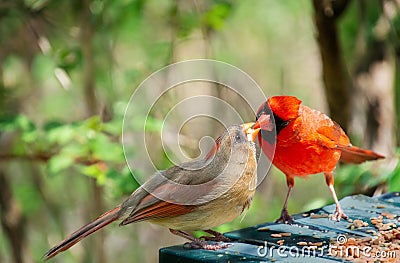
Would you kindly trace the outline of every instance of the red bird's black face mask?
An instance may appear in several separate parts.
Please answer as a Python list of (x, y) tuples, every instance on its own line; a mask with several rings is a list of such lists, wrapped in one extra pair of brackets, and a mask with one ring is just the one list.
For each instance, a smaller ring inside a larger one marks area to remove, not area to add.
[[(272, 124), (272, 130), (263, 129), (263, 127), (261, 127), (261, 137), (270, 144), (272, 145), (276, 143), (276, 138), (282, 129), (286, 127), (289, 124), (290, 120), (285, 121), (274, 113), (272, 111), (268, 105), (268, 103), (265, 103), (263, 107), (259, 110), (256, 117), (256, 121), (258, 121), (262, 115), (265, 115), (270, 116), (269, 120)], [(273, 118), (270, 117), (272, 116)]]

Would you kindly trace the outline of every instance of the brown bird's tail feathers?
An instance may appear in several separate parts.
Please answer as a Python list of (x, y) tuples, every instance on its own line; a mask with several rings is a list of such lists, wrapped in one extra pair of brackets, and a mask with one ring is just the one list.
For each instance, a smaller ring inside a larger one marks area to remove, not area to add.
[(380, 159), (385, 157), (376, 153), (372, 151), (359, 148), (355, 146), (352, 146), (348, 147), (340, 147), (341, 152), (341, 156), (340, 160), (345, 163), (350, 163), (359, 164), (365, 161), (374, 160)]
[(59, 253), (68, 249), (81, 240), (91, 234), (106, 226), (119, 218), (120, 205), (117, 207), (103, 214), (99, 217), (93, 221), (85, 225), (73, 233), (68, 237), (52, 248), (44, 254), (43, 259), (47, 260), (53, 257)]

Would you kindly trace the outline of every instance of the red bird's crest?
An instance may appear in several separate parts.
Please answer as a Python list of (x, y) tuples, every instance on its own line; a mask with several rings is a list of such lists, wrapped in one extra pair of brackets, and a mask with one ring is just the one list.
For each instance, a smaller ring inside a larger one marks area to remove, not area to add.
[(275, 96), (270, 98), (269, 98), (267, 102), (270, 108), (274, 114), (283, 120), (287, 120), (292, 119), (297, 117), (299, 113), (299, 108), (302, 101), (293, 96)]

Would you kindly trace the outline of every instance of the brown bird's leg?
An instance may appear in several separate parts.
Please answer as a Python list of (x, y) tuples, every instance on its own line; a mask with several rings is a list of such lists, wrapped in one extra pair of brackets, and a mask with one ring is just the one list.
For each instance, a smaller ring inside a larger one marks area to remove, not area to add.
[(327, 172), (325, 173), (324, 173), (326, 181), (326, 182), (331, 193), (333, 198), (336, 205), (336, 209), (334, 214), (330, 217), (330, 219), (336, 221), (340, 221), (341, 218), (346, 219), (348, 219), (348, 217), (343, 211), (341, 207), (335, 192), (334, 187), (334, 178), (332, 172)]
[(201, 249), (210, 250), (216, 250), (229, 247), (229, 244), (208, 244), (204, 241), (194, 237), (182, 231), (173, 229), (169, 229), (171, 233), (176, 235), (187, 239), (193, 242), (188, 243), (184, 244), (189, 246), (189, 248)]
[(208, 233), (214, 236), (210, 237), (212, 236), (205, 236), (199, 237), (207, 241), (225, 242), (231, 242), (231, 240), (223, 235), (223, 234), (218, 232), (211, 229), (207, 229), (209, 230), (204, 230), (204, 232)]
[(288, 190), (283, 207), (282, 209), (280, 218), (279, 218), (274, 222), (279, 223), (281, 223), (290, 224), (294, 222), (294, 220), (289, 214), (287, 210), (287, 205), (290, 194), (294, 186), (294, 178), (295, 177), (286, 175)]

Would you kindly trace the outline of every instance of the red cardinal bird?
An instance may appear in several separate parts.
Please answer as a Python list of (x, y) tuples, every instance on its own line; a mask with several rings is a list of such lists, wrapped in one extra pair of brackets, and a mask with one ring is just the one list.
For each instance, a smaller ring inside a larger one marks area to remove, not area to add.
[(192, 247), (213, 250), (226, 247), (226, 245), (212, 245), (193, 237), (184, 231), (202, 230), (213, 235), (209, 239), (217, 241), (228, 241), (221, 233), (211, 230), (214, 227), (233, 220), (249, 207), (255, 191), (256, 181), (256, 159), (254, 142), (260, 129), (252, 129), (254, 122), (237, 126), (233, 126), (217, 139), (215, 147), (204, 159), (185, 163), (179, 166), (174, 166), (164, 171), (159, 172), (140, 187), (125, 201), (113, 209), (105, 213), (98, 218), (82, 227), (45, 253), (44, 259), (49, 259), (61, 252), (66, 250), (87, 236), (106, 226), (114, 221), (122, 219), (121, 225), (126, 225), (135, 222), (146, 221), (168, 227), (172, 233), (190, 240)]
[[(334, 183), (333, 172), (339, 159), (346, 163), (353, 163), (358, 164), (368, 160), (376, 160), (384, 157), (369, 150), (365, 150), (351, 145), (350, 140), (338, 124), (333, 121), (326, 115), (314, 109), (301, 105), (301, 101), (295, 97), (291, 96), (275, 96), (268, 99), (258, 110), (256, 127), (261, 126), (261, 133), (259, 133), (259, 141), (264, 152), (274, 165), (286, 175), (288, 190), (284, 205), (280, 217), (276, 222), (293, 222), (293, 218), (287, 213), (287, 204), (291, 191), (294, 186), (294, 176), (303, 177), (309, 175), (323, 172), (328, 186), (336, 205), (336, 209), (331, 219), (339, 221), (342, 218), (348, 218), (344, 213), (338, 201), (334, 188)], [(273, 127), (272, 119), (276, 122)]]

